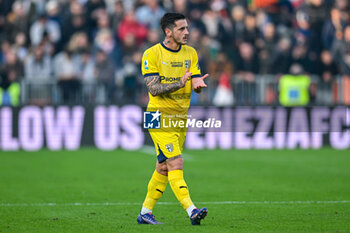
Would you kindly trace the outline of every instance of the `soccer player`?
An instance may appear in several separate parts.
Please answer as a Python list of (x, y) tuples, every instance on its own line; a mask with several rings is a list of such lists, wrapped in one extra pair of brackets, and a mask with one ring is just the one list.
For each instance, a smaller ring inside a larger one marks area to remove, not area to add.
[[(162, 18), (160, 24), (165, 36), (164, 41), (153, 46), (144, 52), (142, 60), (142, 73), (149, 92), (149, 96), (150, 100), (146, 111), (161, 109), (161, 113), (176, 114), (187, 114), (190, 103), (191, 89), (198, 93), (207, 86), (204, 81), (208, 74), (201, 76), (201, 74), (196, 51), (191, 47), (186, 45), (188, 40), (189, 32), (187, 21), (184, 15), (177, 13), (166, 13)], [(159, 129), (149, 130), (157, 152), (157, 157), (156, 168), (148, 185), (148, 191), (140, 213), (137, 219), (138, 224), (162, 224), (157, 221), (152, 213), (153, 208), (164, 192), (168, 182), (176, 197), (188, 214), (191, 221), (192, 225), (200, 225), (201, 220), (204, 219), (208, 212), (207, 208), (197, 209), (190, 197), (187, 185), (183, 176), (183, 159), (181, 155), (186, 134), (186, 130), (173, 129)]]

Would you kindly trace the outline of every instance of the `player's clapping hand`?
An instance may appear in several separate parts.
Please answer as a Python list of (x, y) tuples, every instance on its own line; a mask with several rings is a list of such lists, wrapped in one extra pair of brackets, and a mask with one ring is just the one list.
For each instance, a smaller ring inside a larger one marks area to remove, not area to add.
[(184, 87), (185, 86), (187, 81), (190, 76), (191, 78), (192, 72), (189, 72), (189, 71), (187, 68), (186, 71), (184, 75), (181, 79), (180, 82), (181, 82), (181, 86)]
[(204, 79), (208, 77), (210, 75), (206, 74), (205, 75), (199, 78), (193, 78), (192, 81), (192, 87), (193, 89), (196, 93), (200, 93), (201, 92), (201, 88), (203, 88), (207, 87), (207, 86), (204, 81)]

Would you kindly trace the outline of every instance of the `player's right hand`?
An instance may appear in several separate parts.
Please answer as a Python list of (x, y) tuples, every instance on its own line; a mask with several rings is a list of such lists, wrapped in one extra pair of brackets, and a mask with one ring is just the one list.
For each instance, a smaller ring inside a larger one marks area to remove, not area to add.
[(191, 78), (192, 72), (189, 72), (188, 68), (187, 68), (185, 73), (183, 77), (182, 77), (180, 81), (181, 83), (181, 87), (184, 87), (185, 86), (187, 81), (190, 76)]

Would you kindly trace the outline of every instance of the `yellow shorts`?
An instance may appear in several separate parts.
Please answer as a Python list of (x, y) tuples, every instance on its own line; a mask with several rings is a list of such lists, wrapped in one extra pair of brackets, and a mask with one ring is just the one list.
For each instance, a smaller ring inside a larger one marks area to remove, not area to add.
[(151, 137), (154, 143), (157, 153), (157, 159), (159, 163), (163, 163), (166, 159), (180, 155), (181, 155), (183, 149), (183, 145), (185, 141), (186, 133), (185, 129), (182, 131), (174, 132), (154, 131), (150, 132)]

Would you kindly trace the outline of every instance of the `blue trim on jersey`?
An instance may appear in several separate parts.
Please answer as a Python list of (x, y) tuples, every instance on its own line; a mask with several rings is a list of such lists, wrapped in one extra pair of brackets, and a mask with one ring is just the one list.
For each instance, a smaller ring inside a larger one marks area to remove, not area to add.
[(179, 52), (180, 51), (182, 46), (180, 45), (178, 49), (176, 50), (171, 49), (167, 47), (162, 43), (164, 42), (159, 43), (163, 46), (162, 47), (169, 51), (174, 52)]
[(202, 76), (199, 74), (195, 75), (192, 75), (191, 78), (200, 78)]
[(156, 145), (158, 145), (158, 149), (159, 153), (157, 156), (158, 162), (161, 163), (165, 161), (166, 161), (167, 158), (164, 154), (160, 148), (158, 144)]
[(145, 74), (144, 77), (144, 78), (150, 76), (159, 75), (159, 73), (147, 73), (149, 74)]

